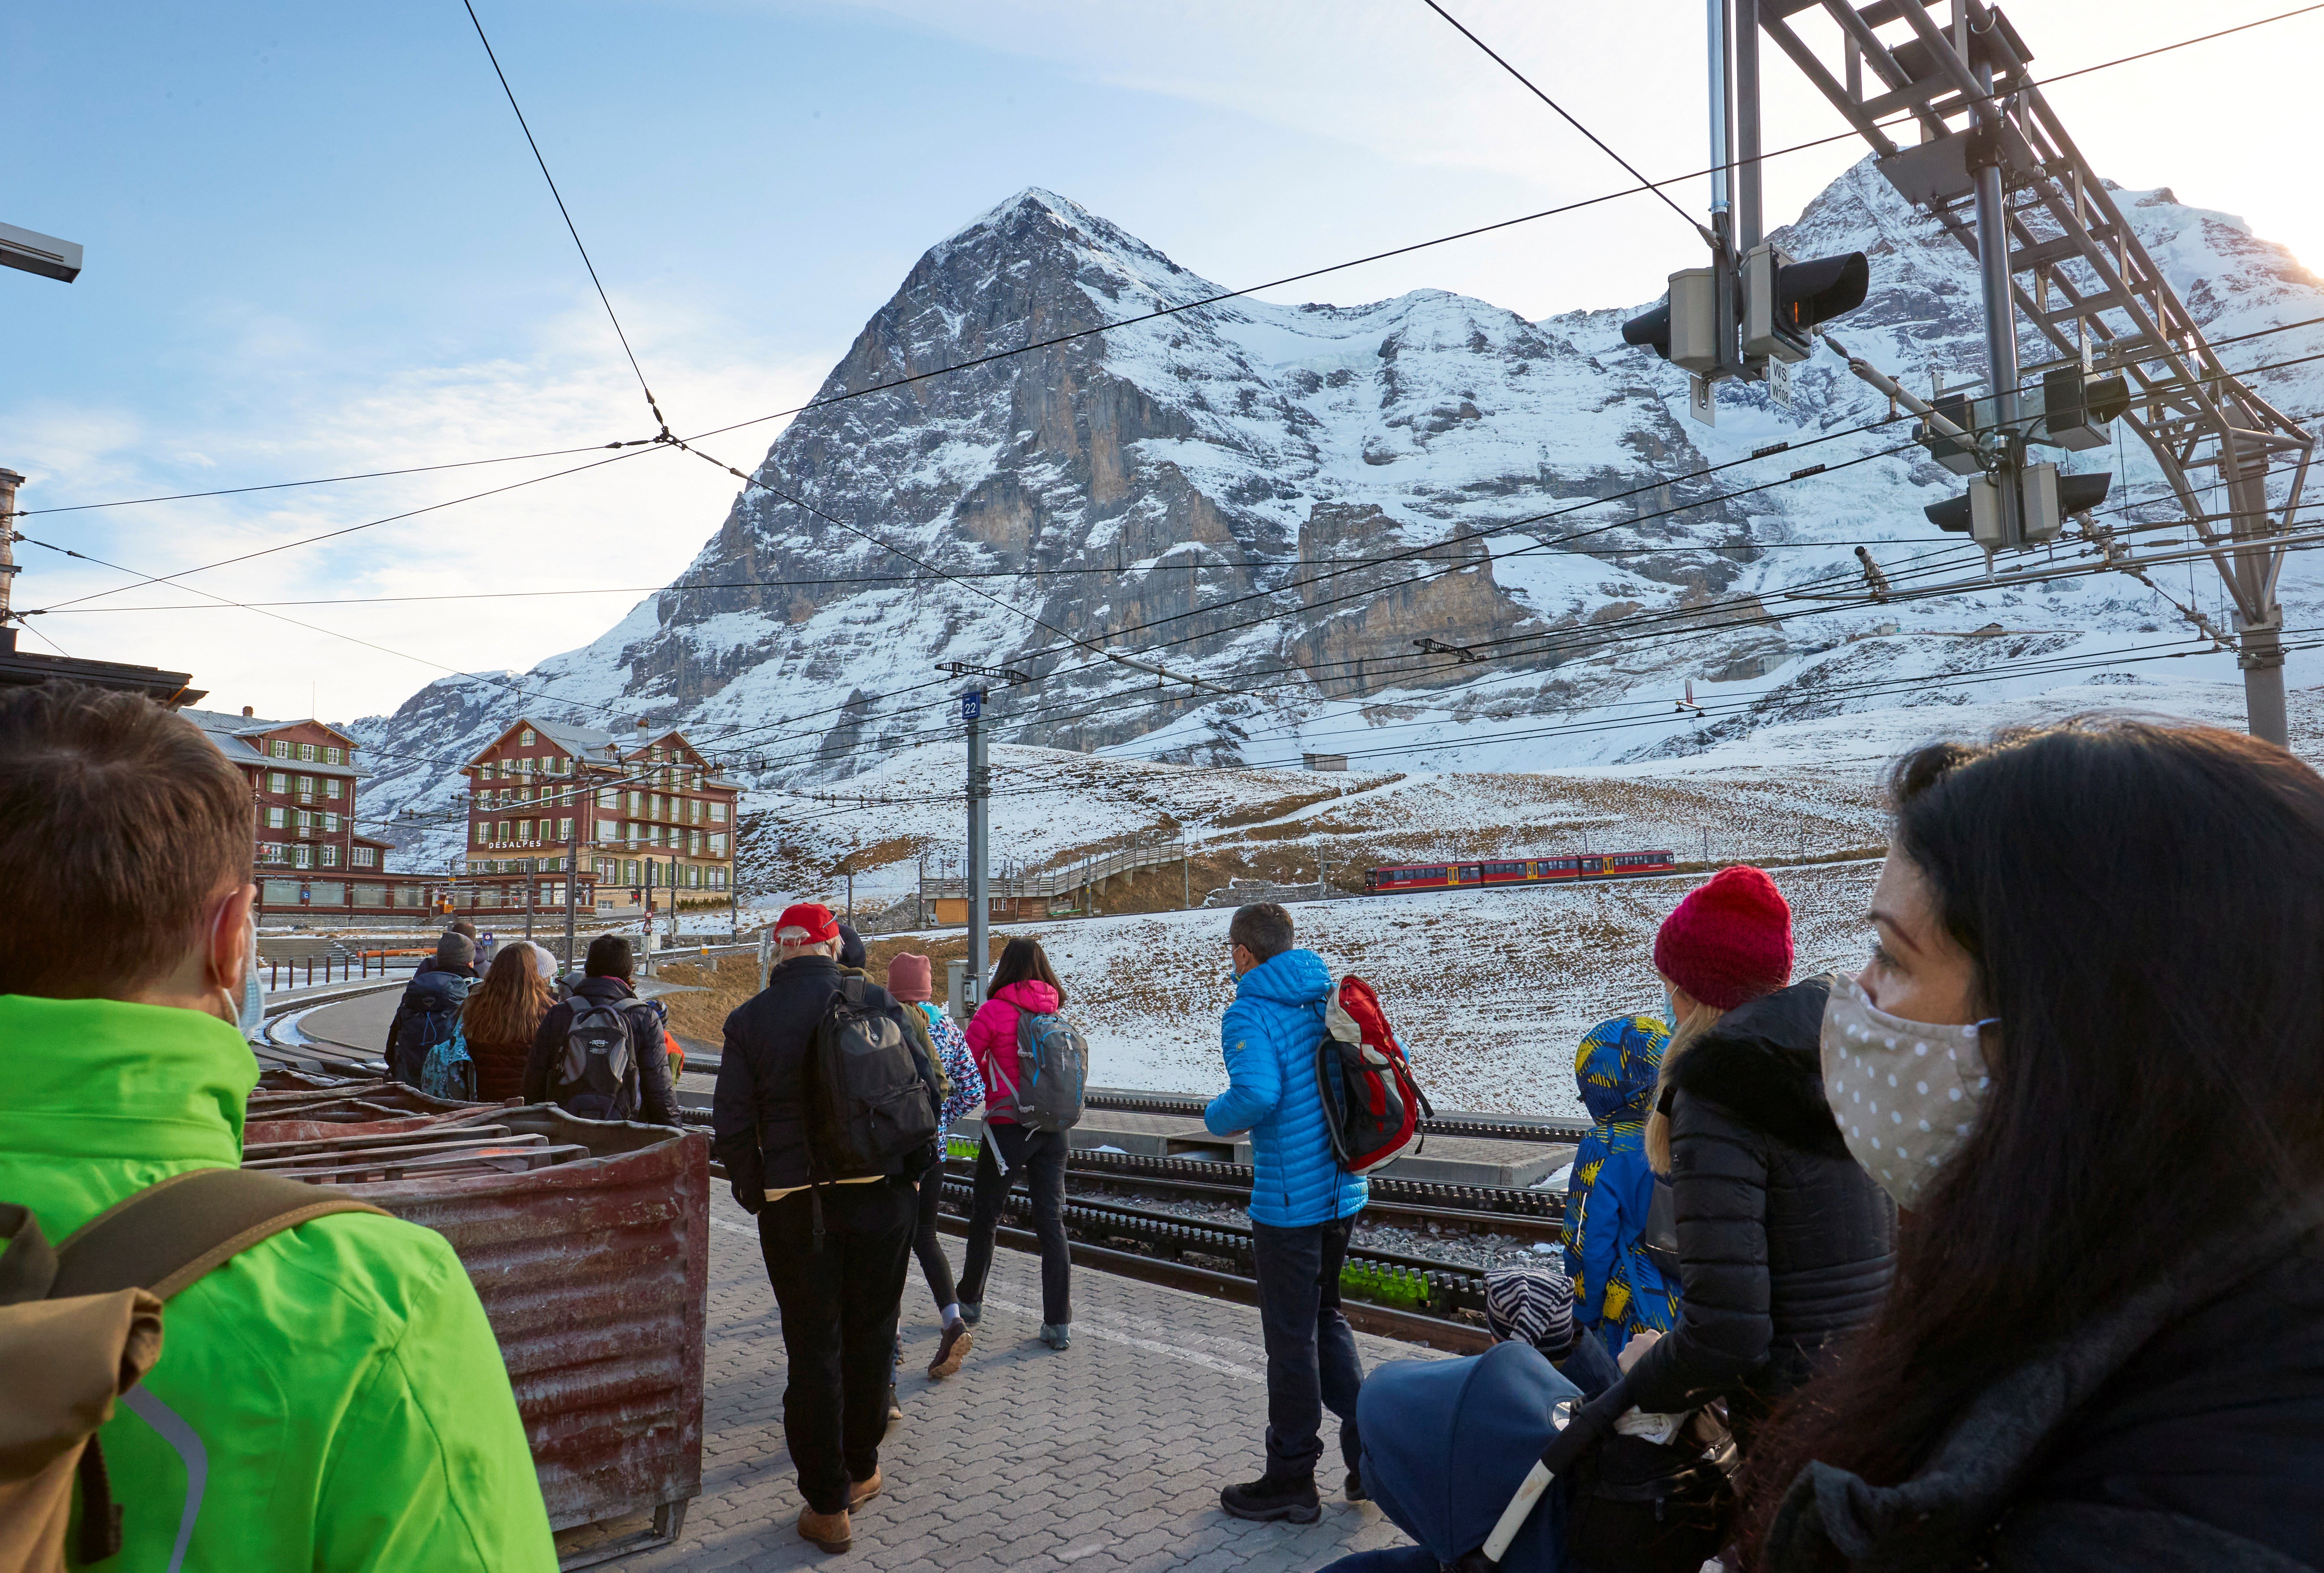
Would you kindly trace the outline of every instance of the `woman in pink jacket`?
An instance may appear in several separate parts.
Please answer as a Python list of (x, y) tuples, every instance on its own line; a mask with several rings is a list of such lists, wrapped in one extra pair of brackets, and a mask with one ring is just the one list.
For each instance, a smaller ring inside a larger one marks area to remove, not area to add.
[(973, 1016), (964, 1035), (986, 1088), (985, 1136), (979, 1149), (964, 1267), (957, 1286), (961, 1316), (971, 1324), (978, 1322), (1003, 1199), (1020, 1172), (1028, 1176), (1042, 1263), (1042, 1341), (1057, 1351), (1068, 1348), (1071, 1315), (1069, 1247), (1063, 1220), (1064, 1180), (1068, 1147), (1065, 1133), (1028, 1129), (1007, 1112), (1013, 1105), (1017, 1081), (1019, 1014), (1046, 1015), (1059, 1011), (1065, 994), (1038, 941), (1020, 936), (1008, 943), (992, 975), (989, 997)]

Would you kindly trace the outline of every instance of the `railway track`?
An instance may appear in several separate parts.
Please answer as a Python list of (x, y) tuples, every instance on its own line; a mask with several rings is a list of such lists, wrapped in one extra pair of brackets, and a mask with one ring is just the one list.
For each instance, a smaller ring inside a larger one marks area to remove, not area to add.
[[(1246, 1304), (1256, 1304), (1258, 1296), (1250, 1228), (1069, 1197), (1064, 1211), (1074, 1262), (1080, 1265)], [(1491, 1342), (1482, 1322), (1484, 1278), (1474, 1268), (1432, 1259), (1351, 1246), (1341, 1277), (1342, 1310), (1360, 1330), (1462, 1354), (1479, 1352)], [(1004, 1200), (999, 1243), (1037, 1252), (1029, 1198), (1012, 1191)], [(942, 1195), (940, 1223), (949, 1232), (964, 1235), (973, 1191), (966, 1181), (947, 1176)]]
[[(1571, 1144), (1591, 1128), (1589, 1122), (1545, 1118), (1499, 1119), (1471, 1116), (1448, 1116), (1425, 1118), (1418, 1123), (1423, 1135), (1501, 1140)], [(1097, 1110), (1200, 1118), (1208, 1099), (1176, 1094), (1093, 1090), (1086, 1095), (1086, 1108)]]
[[(1531, 1241), (1555, 1242), (1563, 1228), (1563, 1191), (1480, 1187), (1408, 1181), (1377, 1174), (1371, 1177), (1370, 1198), (1364, 1215), (1369, 1220), (1410, 1228), (1505, 1236)], [(1138, 1192), (1240, 1206), (1247, 1200), (1253, 1175), (1250, 1165), (1175, 1158), (1157, 1158), (1084, 1150), (1072, 1153), (1068, 1162), (1069, 1182), (1111, 1192)], [(966, 1162), (954, 1158), (954, 1172), (965, 1176)]]

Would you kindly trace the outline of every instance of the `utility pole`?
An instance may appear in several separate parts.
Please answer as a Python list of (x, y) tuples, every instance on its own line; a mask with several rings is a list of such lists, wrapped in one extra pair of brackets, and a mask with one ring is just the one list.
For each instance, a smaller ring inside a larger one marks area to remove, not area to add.
[(564, 970), (568, 973), (573, 970), (576, 940), (579, 834), (577, 818), (575, 830), (568, 834), (567, 864), (564, 946)]
[(1736, 116), (1736, 212), (1738, 249), (1746, 253), (1761, 244), (1764, 237), (1762, 204), (1758, 0), (1731, 0), (1733, 11), (1730, 29)]
[(990, 776), (983, 718), (986, 693), (981, 685), (973, 685), (961, 692), (961, 712), (967, 733), (967, 868), (968, 970), (964, 985), (964, 1007), (972, 1014), (983, 1002), (989, 969), (988, 843)]
[(10, 468), (0, 467), (0, 649), (14, 649), (14, 633), (8, 628), (14, 577), (20, 571), (14, 554), (17, 492), (26, 477)]
[(537, 874), (528, 873), (525, 889), (527, 897), (526, 904), (524, 938), (529, 943), (533, 939), (535, 916), (539, 887)]
[(1980, 54), (1972, 70), (1982, 97), (1974, 101), (1964, 155), (1974, 182), (1974, 210), (1994, 425), (2004, 445), (1997, 484), (2000, 545), (2015, 548), (2028, 544), (2017, 475), (2024, 464), (2025, 438), (2017, 422), (2019, 370), (2011, 250), (2002, 172), (2004, 123), (2001, 112), (1992, 98), (1993, 74), (1989, 57)]

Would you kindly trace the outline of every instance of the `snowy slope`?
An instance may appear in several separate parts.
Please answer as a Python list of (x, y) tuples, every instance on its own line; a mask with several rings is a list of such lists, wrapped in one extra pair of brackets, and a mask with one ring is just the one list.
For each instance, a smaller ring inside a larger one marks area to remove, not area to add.
[[(1526, 321), (1484, 302), (1432, 290), (1354, 308), (1231, 300), (1133, 322), (1217, 288), (1065, 198), (1028, 189), (928, 251), (825, 382), (825, 399), (1041, 340), (1051, 347), (811, 410), (774, 441), (747, 491), (679, 580), (596, 639), (512, 680), (566, 699), (568, 718), (603, 727), (640, 713), (677, 724), (774, 796), (912, 773), (916, 749), (958, 750), (940, 659), (1017, 667), (1042, 679), (1006, 704), (1001, 736), (1023, 744), (1197, 765), (1296, 765), (1303, 748), (1350, 752), (1360, 769), (1509, 771), (1670, 762), (1731, 748), (1752, 767), (1863, 760), (1940, 728), (2119, 698), (2230, 720), (2241, 704), (2229, 657), (2176, 661), (2191, 631), (2152, 590), (2119, 575), (1882, 607), (1801, 597), (1860, 584), (1853, 547), (1866, 541), (1898, 583), (1971, 578), (1978, 558), (1920, 516), (1959, 484), (1888, 430), (1856, 432), (1887, 409), (1826, 353), (1796, 371), (1793, 410), (1728, 387), (1715, 428), (1685, 419), (1683, 378), (1618, 336), (1630, 307)], [(1923, 387), (1934, 369), (1968, 376), (1982, 363), (1971, 260), (1904, 206), (1868, 162), (1842, 175), (1781, 239), (1799, 256), (1862, 248), (1873, 261), (1873, 295), (1840, 329), (1849, 345)], [(2324, 286), (2230, 216), (2184, 207), (2169, 190), (2123, 195), (2125, 209), (2210, 333), (2227, 337), (2324, 314)], [(430, 812), (454, 801), (438, 760), (468, 755), (515, 710), (506, 691), (452, 678), (354, 728), (383, 770), (372, 803)], [(2260, 388), (2294, 416), (2324, 409), (2324, 364), (2260, 373)], [(2291, 630), (2324, 629), (2324, 577), (2295, 554), (2282, 590)], [(2253, 367), (2324, 352), (2324, 328), (2306, 327), (2236, 345), (2228, 363)], [(1243, 691), (1197, 695), (1104, 660), (1102, 648)], [(1493, 650), (1483, 666), (1416, 654), (1419, 636)], [(2116, 496), (2153, 494), (2153, 465), (2125, 454)], [(416, 858), (456, 853), (456, 832), (408, 832)], [(2215, 606), (2207, 570), (2163, 587)], [(1691, 680), (1708, 713), (1697, 722), (1674, 705)], [(1689, 615), (1712, 595), (1745, 612)], [(2319, 676), (2295, 653), (2293, 683)]]

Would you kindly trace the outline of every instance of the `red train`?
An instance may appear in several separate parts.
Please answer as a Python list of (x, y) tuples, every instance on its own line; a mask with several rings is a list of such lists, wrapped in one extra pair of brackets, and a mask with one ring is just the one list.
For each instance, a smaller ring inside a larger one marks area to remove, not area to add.
[(1389, 893), (1434, 888), (1538, 885), (1581, 879), (1617, 878), (1676, 872), (1674, 855), (1668, 850), (1607, 854), (1580, 854), (1546, 858), (1377, 867), (1367, 871), (1365, 883), (1368, 893)]

